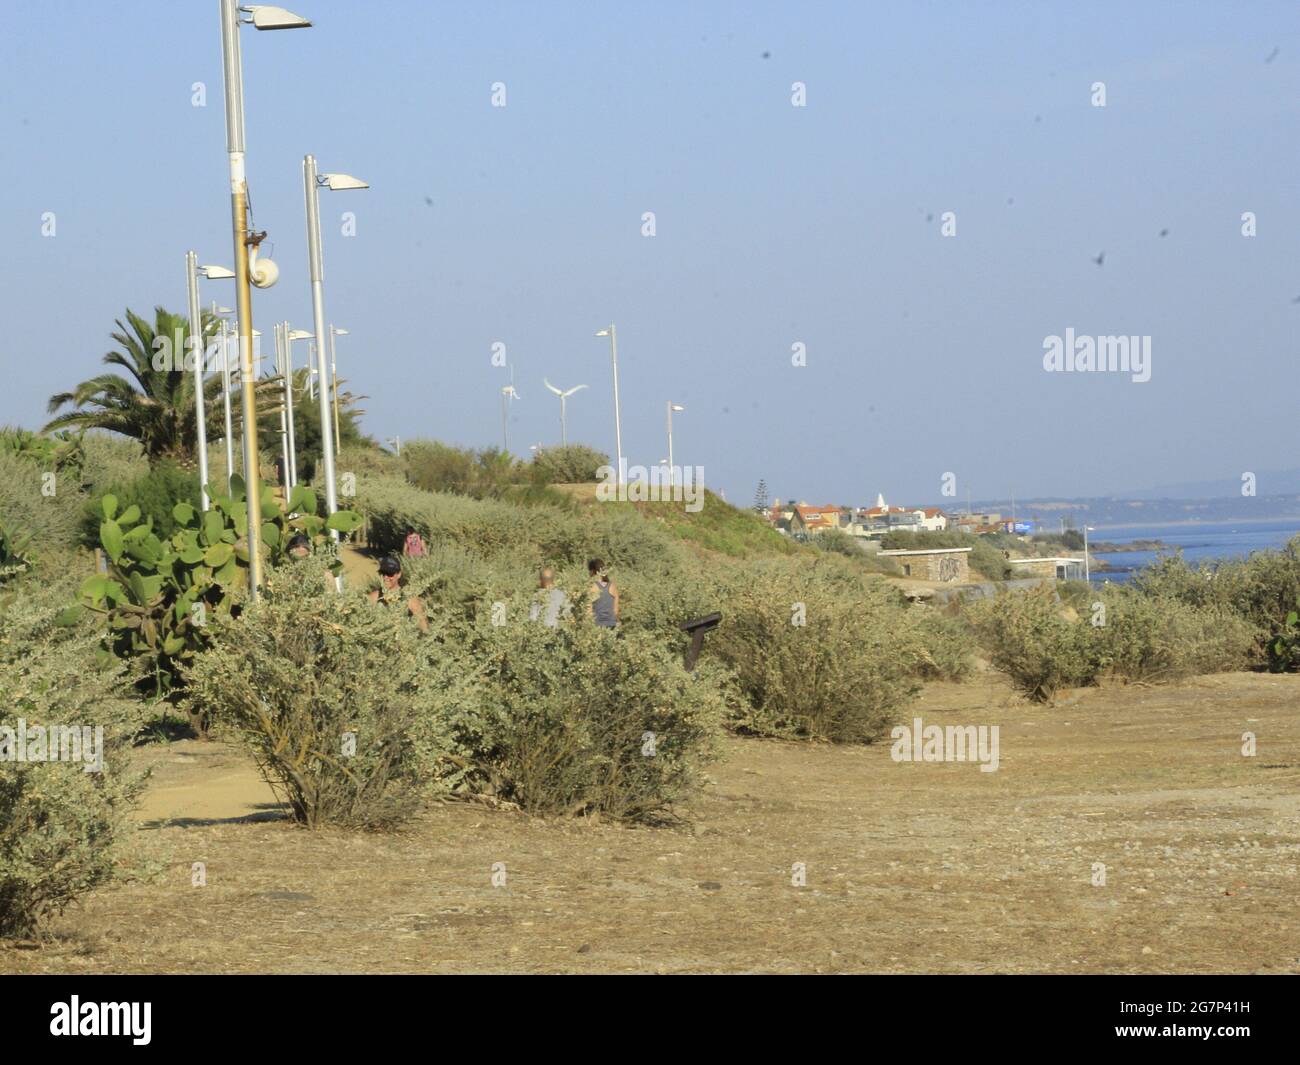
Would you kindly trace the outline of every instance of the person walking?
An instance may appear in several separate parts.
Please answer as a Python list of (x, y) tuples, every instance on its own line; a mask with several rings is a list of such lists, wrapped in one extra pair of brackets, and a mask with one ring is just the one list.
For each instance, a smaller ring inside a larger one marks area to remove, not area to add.
[(426, 549), (421, 535), (412, 527), (408, 525), (404, 539), (403, 552), (406, 557), (421, 558), (426, 557)]
[(612, 629), (617, 628), (619, 620), (619, 592), (607, 573), (603, 561), (599, 559), (593, 559), (588, 562), (588, 570), (593, 580), (591, 591), (593, 595), (592, 613), (596, 626)]
[(544, 567), (539, 574), (539, 596), (535, 598), (530, 607), (530, 622), (540, 622), (547, 627), (554, 628), (558, 626), (561, 613), (567, 606), (567, 596), (564, 591), (554, 585), (554, 570), (550, 567)]
[[(372, 603), (386, 606), (401, 599), (402, 575), (401, 563), (397, 555), (389, 554), (380, 561), (379, 568), (381, 587), (369, 591), (369, 598)], [(409, 613), (415, 620), (422, 632), (428, 632), (429, 628), (428, 619), (423, 600), (415, 596), (406, 597), (406, 606)]]

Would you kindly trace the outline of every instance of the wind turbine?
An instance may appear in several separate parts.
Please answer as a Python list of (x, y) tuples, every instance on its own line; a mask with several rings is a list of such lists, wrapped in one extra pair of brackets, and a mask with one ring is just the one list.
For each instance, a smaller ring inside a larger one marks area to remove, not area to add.
[(568, 397), (589, 386), (581, 384), (566, 391), (559, 389), (544, 378), (544, 383), (547, 388), (560, 398), (561, 408), (562, 446), (567, 448), (566, 403)]

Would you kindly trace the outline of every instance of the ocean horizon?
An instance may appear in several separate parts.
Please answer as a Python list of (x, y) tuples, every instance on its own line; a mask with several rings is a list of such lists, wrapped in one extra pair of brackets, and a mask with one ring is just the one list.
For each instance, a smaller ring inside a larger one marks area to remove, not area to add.
[[(1300, 534), (1300, 518), (1293, 519), (1239, 520), (1216, 522), (1184, 522), (1143, 525), (1102, 525), (1094, 526), (1089, 539), (1117, 544), (1126, 544), (1142, 540), (1158, 540), (1179, 551), (1189, 563), (1245, 557), (1258, 550), (1279, 550), (1293, 537)], [(1159, 553), (1152, 551), (1105, 553), (1092, 551), (1093, 558), (1103, 560), (1112, 568), (1091, 573), (1094, 581), (1129, 581), (1140, 570), (1157, 559)]]

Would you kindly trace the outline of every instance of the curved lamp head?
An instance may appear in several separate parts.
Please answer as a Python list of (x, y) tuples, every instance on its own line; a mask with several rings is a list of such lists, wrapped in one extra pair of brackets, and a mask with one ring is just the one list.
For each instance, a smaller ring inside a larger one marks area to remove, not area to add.
[(368, 183), (350, 175), (339, 173), (326, 173), (318, 176), (318, 183), (326, 186), (333, 191), (360, 189), (365, 189), (370, 187)]
[(259, 30), (277, 30), (307, 28), (313, 26), (310, 21), (279, 6), (263, 5), (252, 5), (239, 9), (252, 15), (252, 24)]

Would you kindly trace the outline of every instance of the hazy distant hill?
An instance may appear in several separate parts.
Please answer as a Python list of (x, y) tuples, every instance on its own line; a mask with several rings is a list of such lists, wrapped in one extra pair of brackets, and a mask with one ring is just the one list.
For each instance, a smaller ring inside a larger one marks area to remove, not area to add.
[[(1155, 524), (1178, 522), (1207, 522), (1282, 519), (1294, 518), (1300, 523), (1300, 493), (1249, 497), (1242, 497), (1239, 493), (1218, 498), (1143, 499), (1129, 498), (1017, 500), (1015, 512), (1018, 519), (1037, 518), (1042, 531), (1057, 531), (1063, 520), (1074, 525)], [(994, 500), (974, 503), (975, 512), (996, 511), (1009, 516), (1011, 508), (1008, 500)], [(946, 507), (949, 514), (960, 513), (963, 508)]]
[[(1165, 485), (1118, 493), (1114, 498), (1124, 500), (1202, 500), (1241, 497), (1242, 481), (1239, 475), (1236, 479), (1193, 481)], [(1255, 489), (1257, 497), (1270, 497), (1300, 495), (1300, 468), (1280, 471), (1252, 471), (1255, 475)]]

